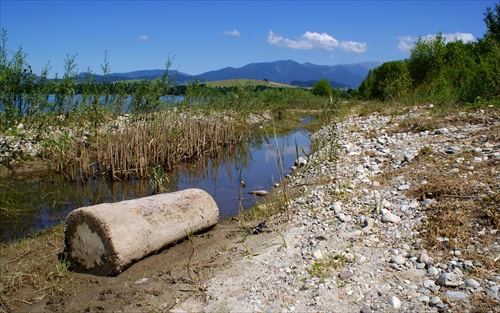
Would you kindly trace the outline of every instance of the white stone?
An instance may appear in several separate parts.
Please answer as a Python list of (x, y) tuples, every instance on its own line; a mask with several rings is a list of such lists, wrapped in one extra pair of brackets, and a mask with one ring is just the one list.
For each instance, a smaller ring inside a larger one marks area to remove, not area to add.
[(442, 303), (442, 300), (437, 296), (433, 296), (430, 300), (429, 305), (432, 307)]
[(318, 261), (325, 259), (325, 257), (321, 249), (318, 249), (313, 252), (313, 257)]
[(391, 296), (390, 300), (390, 304), (392, 305), (394, 309), (400, 309), (402, 305), (401, 301), (395, 296)]
[(394, 255), (391, 259), (390, 263), (394, 263), (400, 265), (405, 264), (406, 260), (403, 256), (399, 255), (395, 256)]
[(442, 128), (434, 130), (434, 134), (446, 134), (450, 132), (447, 128)]
[(430, 299), (428, 296), (420, 296), (418, 299), (419, 302), (429, 303)]
[(428, 263), (429, 261), (429, 257), (425, 251), (422, 251), (419, 255), (417, 259), (417, 262), (422, 263)]
[(339, 214), (342, 210), (342, 203), (340, 202), (335, 202), (333, 205), (333, 209), (336, 214)]
[(408, 184), (402, 184), (404, 185), (400, 185), (398, 188), (399, 191), (409, 190), (409, 188), (410, 188)]
[(401, 220), (402, 219), (398, 216), (390, 212), (389, 212), (382, 216), (382, 222), (387, 223), (399, 223)]

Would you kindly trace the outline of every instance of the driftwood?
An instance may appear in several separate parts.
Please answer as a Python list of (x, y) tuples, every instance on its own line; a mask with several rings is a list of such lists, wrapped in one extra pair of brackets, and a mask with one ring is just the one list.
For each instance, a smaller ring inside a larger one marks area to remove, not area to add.
[(108, 203), (80, 208), (71, 212), (66, 219), (65, 240), (67, 256), (75, 269), (98, 275), (116, 275), (135, 262), (172, 244), (187, 237), (188, 233), (197, 233), (210, 229), (218, 223), (219, 211), (214, 199), (202, 189), (189, 189), (181, 191), (114, 203)]

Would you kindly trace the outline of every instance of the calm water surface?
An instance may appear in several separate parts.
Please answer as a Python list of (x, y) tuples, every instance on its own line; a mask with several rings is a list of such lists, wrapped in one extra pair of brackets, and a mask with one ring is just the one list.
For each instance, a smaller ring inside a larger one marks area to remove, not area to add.
[[(309, 153), (310, 143), (308, 131), (299, 129), (288, 134), (270, 138), (266, 137), (256, 138), (249, 148), (233, 147), (234, 151), (228, 151), (227, 157), (212, 159), (194, 165), (179, 167), (177, 171), (168, 174), (169, 182), (168, 191), (175, 191), (190, 188), (200, 188), (210, 193), (218, 205), (221, 217), (235, 216), (242, 205), (247, 210), (259, 199), (247, 193), (250, 191), (271, 189), (274, 183), (279, 182), (283, 175), (280, 164), (282, 162), (286, 175), (294, 163), (298, 152), (299, 157)], [(68, 182), (56, 175), (39, 174), (31, 177), (0, 179), (0, 242), (7, 242), (23, 237), (37, 230), (60, 224), (69, 212), (77, 208), (105, 202), (114, 202), (151, 195), (148, 180), (144, 179), (121, 182), (107, 182), (103, 179), (93, 179), (88, 181)], [(245, 187), (241, 187), (240, 181), (245, 181)]]

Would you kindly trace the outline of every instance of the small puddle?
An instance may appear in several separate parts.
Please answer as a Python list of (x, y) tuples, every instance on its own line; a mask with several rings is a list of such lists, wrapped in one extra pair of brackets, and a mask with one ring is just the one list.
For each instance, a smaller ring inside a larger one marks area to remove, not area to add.
[[(273, 137), (263, 137), (255, 138), (248, 148), (242, 147), (231, 147), (232, 151), (228, 151), (227, 156), (200, 162), (195, 165), (181, 166), (174, 172), (168, 174), (169, 183), (167, 192), (199, 187), (212, 195), (218, 206), (222, 218), (237, 215), (241, 208), (248, 209), (259, 200), (258, 196), (248, 193), (257, 190), (270, 190), (284, 175), (289, 174), (296, 158), (309, 153), (310, 145), (309, 133), (301, 128), (290, 133)], [(107, 202), (116, 202), (151, 195), (148, 179), (133, 179), (123, 182), (108, 182), (104, 179), (91, 179), (87, 181), (67, 182), (59, 175), (43, 173), (15, 178), (0, 178), (0, 242), (7, 242), (27, 236), (34, 231), (57, 225), (64, 221), (68, 213), (77, 208)]]

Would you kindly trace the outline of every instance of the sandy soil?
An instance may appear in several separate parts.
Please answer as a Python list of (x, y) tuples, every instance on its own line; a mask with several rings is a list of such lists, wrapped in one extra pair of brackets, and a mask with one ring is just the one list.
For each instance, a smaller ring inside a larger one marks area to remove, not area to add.
[[(162, 312), (168, 311), (178, 303), (183, 302), (190, 297), (203, 298), (204, 282), (239, 259), (250, 256), (261, 248), (263, 244), (276, 235), (271, 231), (272, 226), (267, 227), (262, 233), (247, 235), (246, 227), (253, 228), (260, 222), (253, 222), (244, 226), (235, 219), (222, 221), (210, 231), (195, 236), (194, 253), (189, 264), (189, 259), (193, 246), (187, 240), (144, 259), (134, 264), (116, 277), (103, 277), (80, 273), (70, 273), (70, 279), (59, 286), (65, 290), (52, 295), (27, 284), (22, 284), (14, 299), (9, 299), (15, 306), (14, 311), (19, 312)], [(34, 260), (47, 257), (55, 259), (63, 249), (63, 242), (54, 242), (48, 240), (40, 246), (45, 247), (20, 256), (15, 253), (0, 257), (0, 264), (7, 266), (28, 259)], [(0, 312), (9, 311), (9, 308), (0, 306)]]

